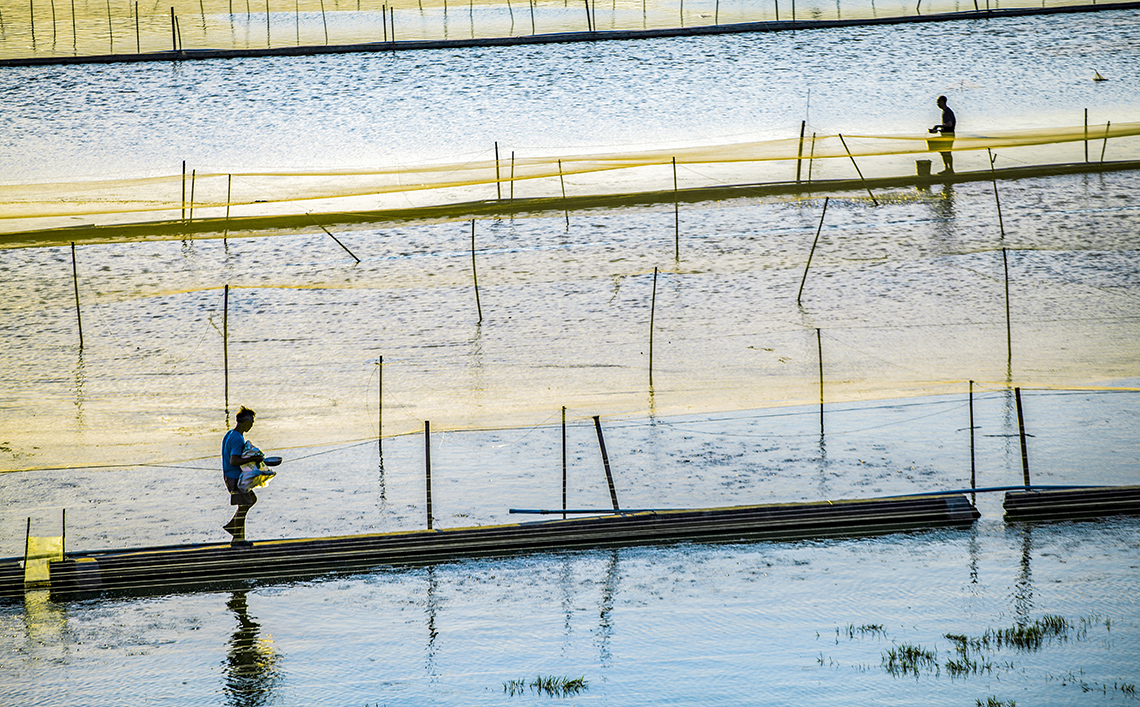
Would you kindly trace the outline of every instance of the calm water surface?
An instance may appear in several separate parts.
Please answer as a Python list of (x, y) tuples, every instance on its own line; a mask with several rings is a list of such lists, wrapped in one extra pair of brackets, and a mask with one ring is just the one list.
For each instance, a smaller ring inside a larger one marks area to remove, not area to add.
[[(228, 334), (230, 402), (259, 409), (251, 440), (288, 458), (249, 519), (251, 537), (300, 537), (423, 527), (422, 421), (433, 420), (433, 500), (439, 528), (515, 521), (508, 508), (556, 508), (562, 500), (558, 415), (569, 407), (569, 504), (603, 508), (608, 499), (590, 416), (600, 414), (624, 507), (680, 507), (863, 497), (969, 486), (968, 381), (974, 379), (978, 485), (1018, 484), (1021, 469), (1010, 384), (1024, 390), (1033, 479), (1037, 483), (1138, 483), (1137, 176), (1126, 173), (1001, 183), (1002, 223), (989, 184), (884, 193), (877, 209), (860, 194), (834, 195), (800, 306), (795, 299), (823, 203), (745, 200), (684, 206), (677, 254), (672, 207), (593, 211), (477, 223), (482, 324), (472, 292), (469, 224), (439, 223), (337, 228), (359, 265), (322, 233), (245, 234), (226, 240), (77, 244), (84, 349), (79, 352), (69, 244), (33, 242), (0, 251), (0, 496), (4, 510), (0, 555), (19, 555), (27, 517), (38, 534), (56, 534), (64, 507), (73, 550), (220, 540), (228, 513), (214, 455), (225, 427), (223, 328)], [(528, 556), (193, 593), (54, 604), (38, 594), (0, 608), (0, 702), (16, 704), (422, 705), (524, 704), (546, 697), (506, 695), (504, 682), (546, 675), (587, 678), (589, 689), (573, 699), (603, 704), (974, 704), (989, 697), (1021, 704), (1132, 704), (1140, 659), (1135, 520), (1007, 527), (997, 497), (982, 496), (975, 528), (837, 541), (676, 546)], [(996, 23), (452, 53), (4, 71), (0, 158), (6, 183), (175, 173), (184, 158), (200, 169), (337, 167), (486, 155), (496, 139), (509, 149), (551, 151), (791, 136), (804, 118), (819, 131), (907, 132), (934, 122), (933, 95), (949, 93), (965, 127), (1052, 126), (1136, 118), (1136, 13)], [(951, 633), (974, 637), (1043, 619), (1062, 615), (1071, 627), (1036, 650), (986, 649), (978, 673), (950, 676)], [(917, 676), (890, 674), (883, 656), (907, 643), (937, 655)], [(825, 355), (826, 432), (818, 430), (818, 340)], [(648, 386), (648, 336), (655, 266), (654, 387)], [(1007, 343), (1002, 248), (1007, 248), (1012, 340)], [(376, 446), (383, 355), (383, 462)]]

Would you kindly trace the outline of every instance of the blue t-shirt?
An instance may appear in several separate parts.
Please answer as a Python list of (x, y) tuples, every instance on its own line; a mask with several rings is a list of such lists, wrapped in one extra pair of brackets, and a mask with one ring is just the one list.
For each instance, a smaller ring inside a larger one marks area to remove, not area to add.
[(233, 466), (230, 462), (231, 456), (242, 456), (245, 449), (245, 442), (243, 434), (236, 429), (231, 429), (226, 434), (223, 440), (222, 447), (222, 462), (223, 472), (225, 476), (236, 479), (240, 477), (241, 473), (240, 467)]

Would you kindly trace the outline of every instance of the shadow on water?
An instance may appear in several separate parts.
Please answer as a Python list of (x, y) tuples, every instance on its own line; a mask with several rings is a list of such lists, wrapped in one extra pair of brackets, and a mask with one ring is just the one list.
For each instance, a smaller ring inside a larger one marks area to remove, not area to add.
[(248, 590), (233, 591), (226, 605), (239, 623), (229, 641), (226, 654), (224, 691), (227, 704), (233, 707), (258, 707), (277, 703), (277, 689), (282, 677), (282, 672), (279, 664), (280, 656), (273, 647), (271, 640), (260, 635), (261, 625), (249, 615), (247, 598)]

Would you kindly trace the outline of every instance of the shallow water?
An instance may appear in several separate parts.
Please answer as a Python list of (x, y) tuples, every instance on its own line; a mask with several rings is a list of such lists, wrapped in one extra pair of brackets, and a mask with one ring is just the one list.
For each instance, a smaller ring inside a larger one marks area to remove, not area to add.
[[(250, 439), (288, 459), (249, 518), (251, 538), (300, 537), (424, 527), (422, 421), (432, 420), (433, 500), (437, 528), (517, 521), (508, 509), (561, 507), (560, 406), (569, 407), (569, 505), (603, 509), (609, 502), (591, 418), (600, 414), (622, 507), (685, 507), (877, 496), (970, 486), (968, 381), (975, 381), (975, 467), (978, 486), (1020, 484), (1021, 457), (1010, 385), (1022, 386), (1034, 483), (1137, 484), (1137, 176), (1117, 173), (1000, 182), (1001, 224), (990, 184), (885, 192), (877, 209), (858, 193), (831, 199), (800, 307), (795, 299), (823, 203), (747, 199), (682, 206), (678, 254), (671, 206), (581, 211), (476, 223), (481, 325), (471, 280), (470, 225), (462, 222), (334, 228), (359, 265), (322, 232), (202, 240), (77, 244), (76, 252), (84, 347), (79, 351), (70, 247), (50, 242), (0, 250), (0, 545), (0, 556), (18, 556), (28, 516), (35, 534), (56, 535), (64, 508), (71, 550), (222, 540), (229, 512), (215, 457), (226, 423), (222, 332), (228, 330), (230, 412), (243, 403), (260, 411)], [(512, 704), (503, 683), (543, 675), (587, 678), (583, 699), (608, 704), (972, 704), (991, 696), (1024, 704), (1129, 704), (1140, 661), (1135, 520), (1007, 527), (996, 496), (980, 496), (975, 528), (837, 541), (676, 546), (528, 556), (183, 594), (53, 604), (34, 592), (25, 603), (0, 606), (0, 701), (21, 704), (209, 704)], [(812, 87), (809, 123), (887, 133), (933, 122), (930, 97), (953, 86), (961, 118), (980, 126), (1077, 124), (1086, 105), (1094, 121), (1136, 112), (1134, 16), (1127, 13), (1007, 23), (756, 37), (454, 53), (4, 72), (4, 179), (14, 181), (173, 173), (189, 153), (199, 167), (348, 165), (484, 154), (495, 139), (548, 150), (786, 135), (798, 128)], [(951, 678), (949, 632), (972, 636), (1037, 620), (1061, 614), (1074, 628), (1036, 651), (987, 650), (988, 672)], [(906, 643), (937, 651), (939, 671), (897, 678), (883, 668), (884, 652)], [(942, 46), (962, 47), (953, 79), (938, 71)], [(1002, 249), (1009, 249), (1011, 337), (1007, 343)], [(825, 413), (820, 437), (817, 329), (823, 350)], [(378, 452), (379, 356), (383, 356), (383, 463)], [(651, 302), (654, 338), (653, 387), (647, 379)], [(1088, 82), (1091, 59), (1110, 83)]]

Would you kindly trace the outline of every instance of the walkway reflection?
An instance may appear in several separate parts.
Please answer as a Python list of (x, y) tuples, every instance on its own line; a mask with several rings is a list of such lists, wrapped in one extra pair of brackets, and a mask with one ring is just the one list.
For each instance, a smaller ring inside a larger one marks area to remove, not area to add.
[(281, 680), (280, 657), (273, 648), (271, 640), (260, 637), (260, 624), (248, 615), (247, 590), (233, 591), (227, 606), (237, 618), (238, 626), (230, 639), (227, 650), (224, 690), (227, 704), (236, 707), (259, 707), (277, 702), (276, 688)]

